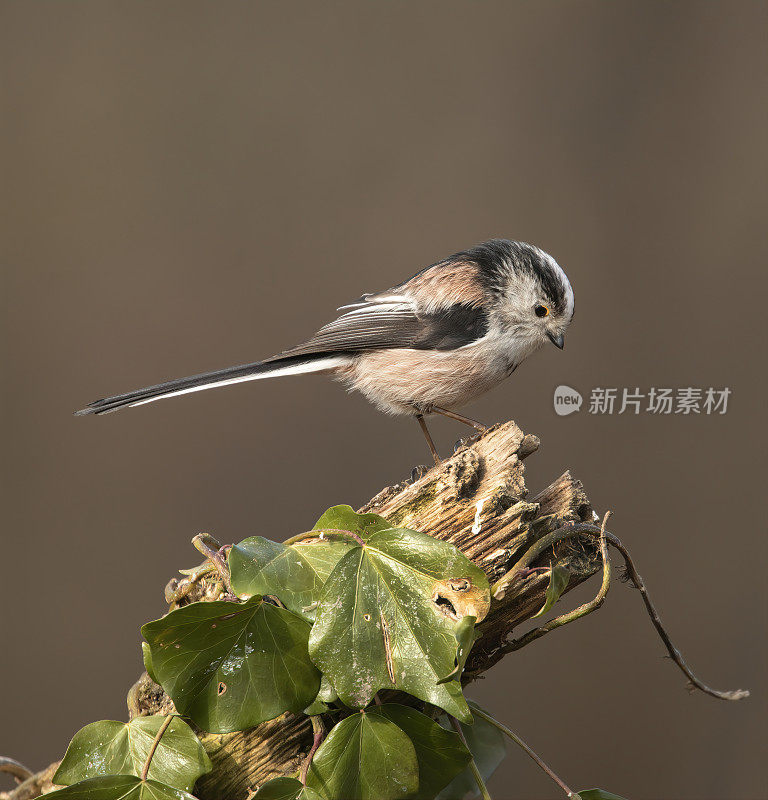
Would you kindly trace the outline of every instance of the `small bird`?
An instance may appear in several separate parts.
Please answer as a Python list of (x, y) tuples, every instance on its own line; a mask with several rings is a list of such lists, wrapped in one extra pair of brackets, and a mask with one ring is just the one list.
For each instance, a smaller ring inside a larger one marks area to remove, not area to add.
[(554, 258), (533, 245), (495, 238), (428, 266), (403, 283), (382, 292), (366, 294), (353, 303), (340, 307), (341, 315), (315, 333), (308, 341), (266, 360), (187, 377), (94, 401), (75, 415), (100, 414), (210, 388), (264, 378), (311, 373), (328, 373), (365, 397), (384, 413), (412, 415), (419, 422), (436, 464), (440, 459), (423, 417), (435, 412), (484, 431), (483, 425), (454, 411), (508, 377), (519, 364), (548, 340), (561, 349), (574, 312), (574, 295), (567, 277)]

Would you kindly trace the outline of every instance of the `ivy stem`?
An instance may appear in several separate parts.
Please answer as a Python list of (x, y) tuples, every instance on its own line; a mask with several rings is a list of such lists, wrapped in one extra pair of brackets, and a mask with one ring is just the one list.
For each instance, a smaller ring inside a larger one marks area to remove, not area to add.
[[(469, 765), (481, 794), (483, 800), (492, 800), (492, 799), (481, 774), (473, 757), (472, 757)], [(465, 747), (469, 750), (464, 734), (459, 722), (455, 717), (448, 715), (451, 724)]]
[(233, 595), (230, 579), (230, 574), (228, 565), (226, 560), (220, 551), (221, 547), (213, 537), (206, 533), (201, 533), (192, 538), (192, 545), (210, 561), (213, 565), (220, 578), (222, 583), (229, 594)]
[(0, 772), (11, 774), (18, 784), (33, 776), (34, 773), (18, 761), (7, 757), (0, 756)]
[(536, 753), (527, 744), (508, 728), (475, 706), (473, 706), (473, 712), (492, 725), (511, 739), (561, 788), (568, 798), (578, 798), (578, 794), (572, 791)]
[(581, 525), (570, 523), (538, 539), (512, 567), (490, 587), (492, 598), (503, 599), (505, 592), (518, 577), (525, 575), (528, 567), (538, 556), (560, 541), (578, 536), (581, 533), (590, 533), (594, 530), (600, 531), (591, 524), (588, 531)]
[(352, 538), (363, 547), (365, 544), (364, 540), (357, 534), (353, 532), (339, 529), (317, 529), (299, 534), (284, 541), (283, 544), (287, 546), (298, 543), (307, 539), (318, 538), (322, 538), (321, 534), (334, 534)]
[(608, 554), (605, 527), (611, 512), (607, 511), (601, 524), (600, 545), (603, 575), (601, 585), (595, 597), (590, 601), (569, 612), (563, 614), (554, 618), (545, 624), (529, 631), (519, 639), (511, 639), (504, 644), (503, 649), (505, 653), (518, 650), (549, 632), (585, 616), (601, 607), (606, 597), (610, 587), (611, 573), (611, 564)]
[(140, 778), (142, 781), (146, 781), (152, 760), (162, 737), (174, 718), (174, 714), (167, 715), (149, 749), (147, 757), (141, 772)]
[(312, 724), (314, 735), (313, 744), (309, 752), (302, 765), (300, 775), (301, 785), (306, 786), (308, 771), (315, 753), (320, 746), (324, 738), (325, 730), (321, 717), (319, 715), (310, 717)]

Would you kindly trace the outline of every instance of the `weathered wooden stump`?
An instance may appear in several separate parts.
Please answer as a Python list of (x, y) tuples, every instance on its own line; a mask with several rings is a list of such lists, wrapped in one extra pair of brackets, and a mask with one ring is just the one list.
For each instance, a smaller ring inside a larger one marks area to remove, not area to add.
[[(569, 523), (591, 522), (596, 518), (580, 482), (565, 472), (531, 498), (525, 485), (523, 460), (538, 449), (538, 437), (524, 434), (513, 421), (494, 426), (422, 476), (384, 489), (359, 510), (378, 513), (396, 525), (418, 530), (454, 544), (483, 569), (493, 584), (539, 539)], [(312, 731), (307, 717), (288, 714), (244, 732), (222, 735), (200, 734), (215, 768), (198, 783), (195, 794), (203, 800), (245, 800), (253, 790), (270, 778), (296, 773), (312, 742)], [(560, 541), (539, 555), (492, 604), (488, 615), (477, 628), (481, 634), (472, 651), (462, 680), (467, 683), (491, 667), (504, 655), (500, 648), (514, 629), (542, 608), (549, 580), (549, 567), (556, 562), (566, 565), (570, 574), (569, 590), (599, 571), (602, 561), (595, 537), (583, 536)], [(169, 698), (145, 673), (128, 692), (129, 715), (164, 714), (174, 709)], [(0, 794), (0, 800), (30, 800), (50, 790), (56, 763), (20, 784), (14, 791)], [(209, 598), (215, 585), (203, 577), (183, 602)]]

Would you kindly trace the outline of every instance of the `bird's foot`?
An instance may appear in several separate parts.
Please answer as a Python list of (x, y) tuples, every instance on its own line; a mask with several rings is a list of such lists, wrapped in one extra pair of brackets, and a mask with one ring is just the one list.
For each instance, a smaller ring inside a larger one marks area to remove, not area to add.
[(410, 478), (410, 482), (414, 483), (422, 478), (431, 468), (425, 465), (416, 465), (412, 470)]
[[(472, 445), (478, 441), (482, 437), (483, 433), (482, 431), (478, 431), (476, 434), (465, 437), (459, 438), (455, 443), (453, 449), (454, 454), (463, 447)], [(488, 428), (484, 429), (488, 431)]]
[(457, 453), (461, 448), (467, 445), (470, 441), (470, 437), (461, 437), (454, 443), (453, 450), (453, 454)]

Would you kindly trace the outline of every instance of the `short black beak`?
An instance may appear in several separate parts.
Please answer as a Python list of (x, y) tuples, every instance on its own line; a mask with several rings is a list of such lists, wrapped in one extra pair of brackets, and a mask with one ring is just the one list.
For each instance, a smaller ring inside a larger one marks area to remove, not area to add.
[(564, 338), (563, 333), (556, 335), (548, 331), (547, 335), (551, 342), (557, 347), (562, 350), (564, 346)]

